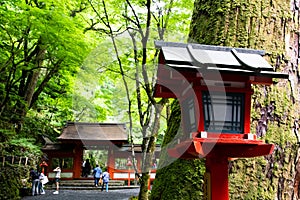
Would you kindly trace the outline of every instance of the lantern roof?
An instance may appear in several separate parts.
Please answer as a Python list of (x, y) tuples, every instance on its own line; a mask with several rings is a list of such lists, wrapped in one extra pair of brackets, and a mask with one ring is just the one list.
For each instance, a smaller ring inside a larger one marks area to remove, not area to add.
[(206, 45), (190, 43), (177, 43), (171, 42), (155, 41), (155, 47), (161, 49), (161, 56), (163, 56), (164, 62), (159, 64), (164, 64), (172, 68), (180, 69), (185, 70), (197, 70), (214, 71), (218, 71), (222, 73), (235, 73), (243, 75), (254, 76), (260, 76), (274, 78), (288, 78), (288, 74), (280, 72), (275, 72), (273, 68), (263, 57), (266, 53), (262, 50), (258, 50), (241, 48), (226, 47), (220, 46)]

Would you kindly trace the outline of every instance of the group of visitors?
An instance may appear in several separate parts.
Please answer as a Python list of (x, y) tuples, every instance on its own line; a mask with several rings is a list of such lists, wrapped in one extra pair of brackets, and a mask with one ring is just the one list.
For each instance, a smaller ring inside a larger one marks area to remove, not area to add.
[(95, 188), (96, 187), (98, 187), (100, 183), (101, 186), (102, 184), (101, 191), (103, 191), (104, 187), (105, 184), (106, 192), (108, 192), (109, 173), (108, 173), (106, 169), (102, 174), (102, 171), (98, 164), (97, 164), (93, 171), (94, 181)]
[[(32, 168), (31, 168), (29, 174), (31, 178), (32, 182), (32, 196), (43, 194), (45, 194), (44, 185), (48, 182), (48, 178), (44, 175), (43, 171), (41, 172)], [(104, 185), (105, 187), (106, 192), (108, 192), (109, 174), (106, 169), (102, 173), (102, 169), (99, 167), (98, 163), (95, 168), (93, 170), (94, 183), (95, 187), (102, 185), (101, 190), (102, 192), (104, 189)], [(55, 177), (54, 182), (56, 186), (56, 190), (52, 193), (55, 194), (59, 194), (59, 184), (61, 175), (61, 171), (60, 167), (56, 167), (53, 171), (55, 172)], [(87, 166), (86, 164), (90, 165), (88, 159), (85, 162), (85, 166)]]
[(31, 192), (32, 192), (32, 196), (38, 195), (45, 194), (44, 185), (45, 184), (49, 181), (48, 180), (47, 176), (45, 176), (43, 172), (39, 172), (38, 168), (37, 170), (31, 168), (29, 174), (31, 178), (32, 183), (32, 187)]
[[(45, 194), (44, 185), (49, 182), (47, 175), (46, 177), (43, 171), (40, 172), (38, 169), (36, 170), (33, 168), (31, 168), (29, 174), (32, 182), (32, 186), (31, 190), (32, 196)], [(53, 170), (55, 173), (55, 179), (54, 181), (56, 185), (56, 191), (52, 193), (54, 194), (58, 194), (59, 192), (59, 183), (61, 170), (60, 167), (58, 167)]]
[[(102, 191), (104, 190), (104, 186), (105, 184), (106, 192), (108, 192), (108, 191), (109, 173), (105, 170), (103, 173), (102, 170), (99, 166), (98, 163), (94, 169), (93, 170), (93, 174), (92, 172), (94, 179), (94, 186), (97, 187), (101, 185), (102, 185), (101, 190)], [(89, 174), (90, 176), (91, 169), (91, 165), (89, 159), (86, 159), (82, 164), (82, 177), (88, 177)]]

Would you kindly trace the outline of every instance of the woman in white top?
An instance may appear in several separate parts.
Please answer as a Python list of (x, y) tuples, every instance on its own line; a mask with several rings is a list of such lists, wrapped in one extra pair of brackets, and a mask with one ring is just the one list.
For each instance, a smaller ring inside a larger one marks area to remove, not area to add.
[(42, 173), (44, 172), (41, 172), (39, 178), (40, 182), (39, 187), (40, 185), (39, 191), (40, 189), (40, 194), (45, 194), (44, 185), (45, 184), (48, 182), (47, 177)]
[(55, 168), (53, 171), (56, 172), (55, 176), (56, 190), (56, 191), (52, 193), (55, 194), (59, 194), (59, 183), (61, 174), (61, 170), (60, 167)]

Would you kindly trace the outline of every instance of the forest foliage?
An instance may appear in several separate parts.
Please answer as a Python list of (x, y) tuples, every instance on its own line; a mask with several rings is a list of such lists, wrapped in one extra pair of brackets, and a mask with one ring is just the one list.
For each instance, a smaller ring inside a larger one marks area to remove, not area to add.
[[(192, 9), (192, 1), (119, 1), (109, 0), (105, 1), (81, 0), (5, 0), (0, 3), (0, 107), (1, 156), (8, 156), (12, 155), (29, 157), (38, 159), (41, 155), (40, 148), (43, 144), (45, 138), (55, 139), (67, 121), (104, 122), (125, 122), (132, 121), (131, 129), (133, 136), (134, 142), (142, 142), (143, 138), (142, 132), (152, 115), (149, 108), (152, 103), (149, 99), (151, 91), (155, 82), (155, 71), (157, 51), (154, 47), (154, 40), (182, 41), (186, 40)], [(163, 129), (158, 130), (163, 135)], [(158, 137), (161, 142), (163, 136)]]
[[(125, 92), (121, 78), (112, 44), (108, 37), (106, 24), (101, 20), (103, 7), (102, 1), (87, 1), (82, 0), (62, 1), (13, 0), (15, 1), (4, 1), (0, 4), (1, 26), (0, 36), (1, 40), (0, 45), (0, 91), (0, 120), (2, 152), (12, 152), (6, 148), (20, 149), (14, 146), (23, 145), (26, 150), (17, 153), (24, 154), (35, 151), (33, 144), (39, 144), (43, 135), (54, 139), (59, 133), (66, 121), (84, 121), (99, 122), (120, 120), (126, 122), (127, 102), (124, 98)], [(129, 5), (124, 1), (106, 1), (109, 20), (118, 43), (120, 53), (130, 88), (134, 88), (135, 70), (132, 46), (127, 32), (126, 19), (123, 7)], [(191, 10), (185, 2), (169, 1), (152, 4), (153, 16), (159, 12), (164, 12), (168, 7), (170, 2), (174, 4), (176, 9), (168, 23), (167, 38), (171, 40), (184, 40), (188, 29)], [(135, 9), (142, 28), (146, 29), (145, 15), (143, 11), (144, 3), (134, 0), (131, 4)], [(154, 53), (154, 40), (159, 38), (157, 32), (152, 31), (149, 41), (149, 49)], [(153, 22), (149, 28), (155, 30), (158, 26)], [(134, 14), (127, 12), (127, 19)], [(138, 122), (134, 127), (138, 133)], [(133, 96), (136, 89), (132, 89)], [(139, 42), (138, 49), (142, 48)]]
[(7, 141), (8, 146), (2, 147), (4, 151), (9, 147), (18, 150), (14, 146), (22, 145), (23, 151), (18, 153), (24, 154), (31, 153), (35, 149), (29, 144), (35, 144), (43, 134), (53, 137), (57, 136), (56, 130), (67, 120), (71, 120), (71, 110), (72, 80), (79, 69), (80, 64), (89, 51), (91, 45), (88, 43), (89, 39), (83, 33), (84, 24), (82, 20), (71, 16), (72, 9), (76, 9), (77, 5), (68, 1), (40, 1), (5, 1), (1, 3), (0, 11), (1, 19), (0, 68), (1, 75), (0, 88), (1, 101), (0, 104), (0, 124), (3, 135), (1, 144), (5, 145)]
[[(38, 158), (41, 154), (40, 148), (45, 137), (54, 140), (59, 134), (66, 121), (107, 122), (125, 122), (132, 121), (131, 128), (134, 142), (141, 142), (145, 137), (141, 134), (152, 115), (149, 108), (155, 104), (149, 96), (155, 82), (155, 67), (157, 63), (157, 51), (154, 47), (154, 40), (162, 40), (186, 43), (192, 15), (193, 1), (185, 0), (154, 1), (122, 0), (2, 0), (0, 6), (0, 110), (1, 156), (10, 155)], [(291, 72), (298, 73), (296, 66), (288, 60), (291, 56), (285, 54), (283, 30), (290, 31), (287, 25), (284, 30), (281, 25), (290, 23), (297, 19), (288, 12), (290, 5), (284, 2), (280, 8), (278, 1), (260, 1), (260, 4), (246, 0), (220, 2), (199, 0), (197, 9), (200, 13), (195, 13), (194, 18), (201, 14), (203, 18), (194, 21), (191, 27), (195, 35), (190, 35), (190, 39), (201, 43), (266, 49), (271, 63), (279, 70), (288, 62), (293, 68)], [(292, 130), (295, 120), (299, 118), (297, 111), (291, 109), (297, 102), (297, 90), (290, 79), (289, 91), (283, 92), (275, 87), (255, 88), (253, 102), (253, 128), (261, 119), (263, 110), (269, 108), (275, 100), (277, 107), (270, 112), (272, 118), (268, 122), (268, 131), (277, 134), (264, 134), (266, 141), (278, 144), (275, 153), (268, 163), (264, 159), (250, 160), (248, 165), (241, 160), (233, 162), (231, 178), (233, 187), (238, 187), (244, 197), (256, 192), (257, 196), (262, 195), (268, 198), (276, 193), (276, 186), (283, 195), (289, 188), (281, 188), (280, 181), (291, 181), (291, 174), (294, 174), (294, 164), (289, 165), (289, 161), (295, 157), (296, 141)], [(190, 195), (191, 199), (202, 194), (201, 188), (204, 170), (202, 161), (178, 161), (173, 164), (186, 172), (180, 179), (189, 187), (184, 191), (180, 190), (180, 184), (176, 185), (176, 171), (169, 165), (160, 175), (166, 172), (173, 183), (164, 194), (167, 199), (172, 198), (173, 191), (181, 191), (183, 196)], [(249, 177), (266, 189), (256, 190), (256, 184), (249, 190), (243, 181)], [(173, 135), (163, 138), (164, 131), (161, 127), (157, 139), (164, 147)], [(236, 17), (222, 18), (226, 16), (237, 16), (237, 12), (243, 16), (237, 24)], [(259, 171), (255, 173), (248, 168), (253, 162)], [(170, 186), (165, 178), (158, 186)], [(14, 175), (13, 183), (26, 174)], [(254, 23), (261, 18), (263, 24), (257, 28)], [(153, 199), (160, 197), (159, 188), (157, 193), (153, 193)], [(252, 175), (245, 177), (240, 176), (244, 172)], [(289, 160), (284, 155), (284, 151), (290, 154)], [(239, 195), (231, 191), (233, 199)], [(193, 173), (193, 168), (197, 168), (199, 173)], [(167, 114), (162, 115), (163, 119), (167, 118)], [(169, 107), (162, 110), (167, 113)], [(290, 142), (295, 142), (291, 149)], [(266, 177), (271, 178), (263, 183)], [(256, 11), (262, 11), (258, 16)], [(282, 22), (275, 23), (275, 19)], [(259, 35), (267, 33), (265, 37)], [(174, 130), (167, 130), (170, 134)], [(192, 191), (193, 186), (198, 189)]]

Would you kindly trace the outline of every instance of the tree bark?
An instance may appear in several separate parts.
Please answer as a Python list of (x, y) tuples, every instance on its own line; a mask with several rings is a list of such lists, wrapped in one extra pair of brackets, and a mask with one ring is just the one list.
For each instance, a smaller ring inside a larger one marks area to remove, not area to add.
[(25, 83), (25, 87), (23, 88), (19, 88), (19, 94), (23, 101), (18, 101), (15, 106), (17, 117), (14, 121), (14, 122), (17, 126), (16, 127), (16, 131), (18, 132), (22, 129), (23, 119), (26, 115), (29, 108), (31, 107), (34, 94), (35, 90), (37, 87), (38, 81), (40, 77), (41, 68), (43, 63), (46, 50), (46, 49), (42, 48), (40, 44), (36, 46), (36, 54), (34, 58), (35, 62), (35, 69), (32, 69), (29, 73), (27, 72), (23, 72), (24, 76), (23, 77)]
[(156, 104), (152, 107), (154, 107), (154, 120), (147, 129), (151, 128), (151, 134), (150, 136), (146, 135), (146, 138), (143, 139), (142, 150), (143, 154), (142, 167), (142, 175), (140, 181), (140, 188), (139, 199), (142, 200), (147, 200), (149, 197), (149, 193), (148, 193), (150, 181), (150, 175), (154, 153), (155, 153), (157, 135), (158, 135), (160, 124), (161, 113), (164, 106), (162, 103), (162, 105), (158, 104)]

